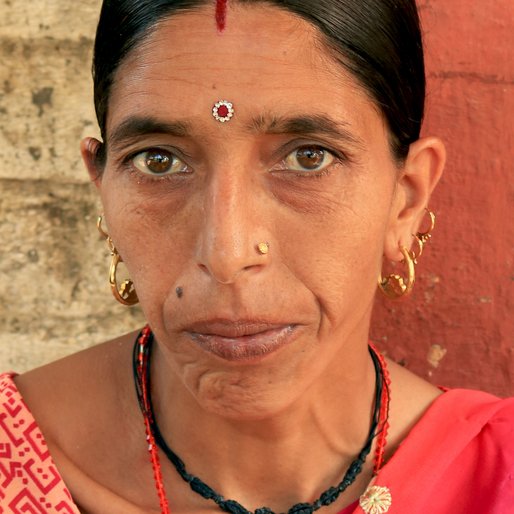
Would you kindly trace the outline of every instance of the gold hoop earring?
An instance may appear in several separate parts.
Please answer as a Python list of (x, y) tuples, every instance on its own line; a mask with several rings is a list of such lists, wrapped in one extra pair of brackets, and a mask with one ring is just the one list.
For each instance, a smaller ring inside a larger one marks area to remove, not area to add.
[(117, 268), (119, 263), (123, 261), (108, 233), (102, 227), (103, 216), (99, 215), (97, 219), (97, 228), (100, 234), (105, 238), (111, 254), (111, 261), (109, 271), (109, 282), (113, 296), (117, 301), (126, 306), (131, 306), (137, 304), (139, 301), (132, 280), (128, 279), (124, 280), (119, 286), (117, 280)]
[(434, 212), (429, 210), (428, 208), (425, 208), (425, 212), (429, 215), (430, 220), (430, 224), (428, 229), (427, 230), (423, 232), (419, 231), (416, 233), (416, 237), (424, 244), (424, 243), (428, 242), (431, 237), (431, 234), (435, 227), (435, 223), (436, 217)]
[(111, 253), (112, 257), (109, 273), (109, 281), (113, 295), (117, 301), (124, 305), (129, 306), (136, 305), (139, 301), (133, 282), (129, 279), (124, 280), (119, 286), (116, 277), (118, 264), (123, 261), (116, 249), (114, 247), (114, 251)]
[(408, 296), (412, 291), (415, 280), (415, 259), (413, 254), (405, 246), (400, 246), (400, 250), (404, 258), (401, 262), (406, 265), (407, 271), (407, 276), (405, 278), (397, 274), (391, 274), (384, 278), (380, 276), (378, 284), (381, 291), (384, 295), (390, 299), (399, 299)]
[(410, 254), (412, 258), (414, 264), (418, 264), (418, 260), (421, 255), (422, 255), (424, 247), (424, 243), (422, 239), (415, 235), (414, 240), (418, 246), (418, 249), (417, 254), (414, 250), (410, 251)]

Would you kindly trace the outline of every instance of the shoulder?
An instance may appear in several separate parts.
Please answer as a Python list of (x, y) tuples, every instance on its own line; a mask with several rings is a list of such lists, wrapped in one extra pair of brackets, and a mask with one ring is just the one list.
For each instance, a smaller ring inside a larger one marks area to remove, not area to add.
[[(120, 469), (127, 469), (140, 459), (141, 454), (146, 455), (146, 440), (140, 435), (143, 430), (132, 373), (132, 354), (136, 334), (128, 334), (117, 339), (96, 346), (14, 378), (14, 384), (23, 403), (31, 414), (31, 419), (38, 428), (38, 432), (44, 435), (45, 445), (49, 451), (53, 468), (66, 484), (76, 503), (83, 506), (91, 503), (92, 498), (102, 497), (114, 505), (123, 502), (117, 496), (119, 491), (123, 491), (124, 481), (128, 481), (133, 491), (138, 487), (139, 474), (120, 475), (112, 472), (112, 463), (116, 462)], [(133, 512), (128, 507), (124, 512)]]
[(458, 514), (503, 514), (510, 511), (514, 500), (514, 399), (501, 399), (483, 392), (460, 389), (454, 389), (438, 396), (413, 427), (377, 478), (379, 485), (387, 487), (391, 492), (398, 508), (409, 506), (408, 510), (413, 514), (425, 513), (444, 514), (451, 512)]
[(412, 429), (381, 473), (381, 481), (395, 491), (400, 503), (411, 505), (411, 512), (423, 512), (429, 505), (431, 513), (446, 513), (451, 506), (452, 512), (471, 514), (502, 514), (509, 511), (514, 500), (514, 399), (501, 399), (483, 392), (459, 389), (447, 391), (436, 399)]
[(437, 449), (449, 459), (465, 454), (480, 454), (482, 469), (486, 469), (488, 464), (493, 468), (497, 468), (498, 458), (502, 454), (508, 457), (504, 465), (514, 467), (514, 398), (502, 399), (484, 392), (462, 389), (448, 390), (436, 399), (412, 431), (409, 437), (423, 441), (433, 449)]
[(83, 433), (82, 427), (89, 425), (91, 420), (103, 415), (106, 409), (111, 412), (118, 400), (116, 391), (126, 391), (131, 382), (131, 342), (133, 338), (131, 334), (82, 351), (60, 360), (15, 377), (14, 380), (21, 395), (40, 426), (50, 446), (73, 446), (76, 436)]
[(514, 398), (503, 399), (481, 391), (461, 389), (453, 389), (440, 396), (427, 413), (428, 420), (438, 421), (448, 428), (458, 426), (461, 431), (465, 426), (467, 429), (463, 432), (471, 437), (476, 436), (484, 437), (494, 435), (501, 438), (512, 435), (514, 431)]
[(441, 440), (446, 440), (462, 450), (463, 454), (468, 454), (470, 458), (480, 462), (480, 468), (475, 472), (479, 475), (494, 477), (499, 485), (508, 479), (511, 488), (514, 488), (514, 398), (502, 399), (483, 392), (478, 391), (457, 389), (449, 391), (440, 397), (439, 402), (434, 407), (434, 412), (430, 415), (441, 425)]
[[(451, 389), (442, 393), (418, 378), (409, 374), (405, 377), (405, 370), (398, 371), (394, 368), (395, 375), (392, 384), (399, 383), (392, 395), (392, 427), (399, 412), (415, 412), (415, 417), (411, 417), (399, 446), (411, 448), (418, 446), (426, 450), (428, 460), (433, 458), (440, 462), (450, 460), (461, 452), (479, 452), (486, 453), (485, 462), (491, 456), (507, 455), (514, 466), (514, 398), (502, 399), (485, 392), (466, 389)], [(395, 408), (395, 403), (401, 404)]]
[[(127, 336), (91, 348), (20, 375), (8, 374), (4, 376), (2, 415), (6, 418), (13, 412), (17, 412), (21, 415), (30, 416), (30, 420), (39, 427), (54, 457), (61, 453), (74, 457), (78, 447), (83, 447), (76, 442), (82, 438), (89, 440), (94, 436), (103, 441), (98, 427), (112, 425), (113, 413), (123, 414), (130, 395), (122, 393), (131, 390), (131, 336)], [(12, 412), (11, 404), (14, 400), (18, 407)], [(97, 419), (98, 425), (91, 422)]]
[[(17, 506), (24, 499), (34, 512), (61, 512), (79, 513), (71, 498), (80, 499), (108, 493), (101, 485), (108, 482), (105, 478), (111, 470), (105, 455), (112, 455), (126, 466), (135, 451), (140, 449), (133, 441), (140, 442), (144, 450), (144, 439), (140, 438), (140, 419), (132, 419), (139, 413), (132, 378), (132, 350), (135, 334), (129, 334), (20, 375), (12, 373), (0, 375), (0, 505)], [(126, 434), (126, 438), (119, 438), (120, 433)]]

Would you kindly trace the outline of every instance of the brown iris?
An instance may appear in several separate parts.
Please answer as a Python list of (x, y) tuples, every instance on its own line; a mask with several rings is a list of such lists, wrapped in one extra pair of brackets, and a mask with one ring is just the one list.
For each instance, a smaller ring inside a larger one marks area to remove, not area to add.
[(320, 147), (312, 146), (314, 147), (304, 147), (297, 150), (296, 155), (296, 159), (299, 165), (304, 168), (308, 170), (315, 170), (319, 168), (324, 162), (326, 154), (325, 150)]
[(145, 163), (149, 171), (156, 174), (163, 174), (169, 171), (172, 165), (172, 158), (170, 154), (161, 150), (151, 150), (146, 153)]

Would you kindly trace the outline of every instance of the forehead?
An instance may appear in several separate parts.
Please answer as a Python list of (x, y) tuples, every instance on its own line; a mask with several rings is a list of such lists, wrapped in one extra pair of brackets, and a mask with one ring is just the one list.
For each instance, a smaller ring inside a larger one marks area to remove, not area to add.
[(263, 4), (244, 5), (236, 4), (228, 10), (226, 29), (222, 32), (217, 30), (214, 6), (206, 6), (194, 11), (177, 14), (160, 22), (146, 33), (143, 39), (128, 56), (116, 72), (109, 105), (108, 127), (127, 114), (160, 115), (165, 111), (174, 110), (173, 117), (200, 121), (215, 101), (226, 98), (238, 106), (238, 114), (259, 115), (259, 111), (281, 114), (296, 110), (329, 111), (333, 116), (354, 117), (363, 120), (379, 114), (363, 89), (326, 48), (317, 29), (306, 21), (284, 10)]

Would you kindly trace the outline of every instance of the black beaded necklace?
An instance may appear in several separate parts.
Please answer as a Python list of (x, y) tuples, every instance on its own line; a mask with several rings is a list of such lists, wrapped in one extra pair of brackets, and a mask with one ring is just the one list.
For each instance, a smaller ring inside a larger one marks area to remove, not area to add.
[[(138, 399), (143, 415), (145, 415), (145, 399), (149, 409), (149, 419), (150, 429), (156, 442), (176, 469), (183, 480), (188, 483), (193, 491), (206, 499), (215, 502), (222, 511), (234, 514), (253, 514), (235, 500), (226, 499), (215, 491), (198, 477), (188, 472), (183, 461), (167, 444), (157, 423), (151, 399), (150, 374), (150, 360), (153, 343), (153, 333), (150, 333), (147, 343), (141, 348), (138, 343), (141, 335), (136, 339), (133, 355), (133, 368), (134, 378)], [(300, 503), (293, 505), (286, 514), (311, 514), (322, 507), (332, 504), (354, 481), (363, 468), (364, 463), (371, 449), (380, 421), (382, 394), (384, 383), (384, 371), (378, 357), (373, 348), (369, 346), (369, 351), (374, 364), (376, 379), (375, 403), (370, 430), (366, 442), (358, 455), (349, 467), (340, 483), (327, 489), (313, 503)], [(138, 357), (142, 352), (145, 365), (145, 373), (138, 373)], [(254, 514), (276, 514), (269, 507), (262, 507), (255, 510)], [(148, 398), (143, 397), (146, 390)]]

